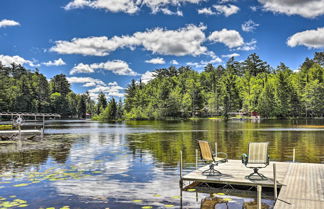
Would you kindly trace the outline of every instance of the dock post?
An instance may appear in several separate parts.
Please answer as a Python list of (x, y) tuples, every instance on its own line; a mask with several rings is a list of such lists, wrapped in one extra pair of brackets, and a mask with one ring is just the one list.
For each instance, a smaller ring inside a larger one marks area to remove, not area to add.
[(45, 128), (45, 116), (43, 114), (43, 131)]
[(260, 209), (261, 209), (262, 204), (261, 203), (261, 198), (262, 186), (261, 185), (257, 185), (257, 208)]
[(273, 166), (273, 172), (274, 186), (274, 198), (276, 202), (278, 196), (277, 193), (277, 183), (276, 168), (276, 163), (274, 163)]
[(293, 163), (295, 163), (295, 148), (293, 148)]
[(215, 155), (217, 159), (217, 142), (215, 142)]
[(44, 130), (45, 129), (41, 128), (41, 137), (42, 141), (44, 137)]
[(195, 167), (197, 171), (198, 168), (198, 149), (196, 149), (195, 152)]
[(182, 151), (180, 151), (180, 177), (182, 180)]
[(19, 140), (23, 139), (22, 138), (21, 132), (21, 128), (20, 124), (18, 124), (19, 136)]

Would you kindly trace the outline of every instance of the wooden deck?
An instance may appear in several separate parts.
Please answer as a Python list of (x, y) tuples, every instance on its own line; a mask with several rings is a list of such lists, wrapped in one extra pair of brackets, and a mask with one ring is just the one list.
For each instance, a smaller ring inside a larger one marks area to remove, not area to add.
[(260, 185), (263, 187), (274, 187), (273, 176), (273, 163), (276, 163), (278, 188), (281, 188), (278, 198), (274, 207), (276, 209), (324, 209), (324, 164), (299, 163), (279, 162), (273, 162), (265, 168), (261, 169), (259, 171), (270, 179), (263, 181), (251, 180), (244, 178), (252, 172), (252, 170), (245, 167), (240, 160), (229, 160), (229, 162), (224, 164), (219, 165), (216, 169), (225, 174), (221, 176), (205, 176), (201, 174), (202, 171), (208, 169), (208, 166), (205, 166), (181, 177), (183, 181), (198, 182), (204, 182), (224, 184), (253, 186)]
[(282, 182), (288, 186), (282, 187), (275, 205), (274, 209), (324, 209), (324, 164), (298, 163), (290, 163), (287, 174)]
[[(19, 133), (19, 130), (2, 130), (1, 129), (0, 134), (6, 134)], [(21, 130), (21, 133), (41, 133), (41, 131), (39, 130)]]

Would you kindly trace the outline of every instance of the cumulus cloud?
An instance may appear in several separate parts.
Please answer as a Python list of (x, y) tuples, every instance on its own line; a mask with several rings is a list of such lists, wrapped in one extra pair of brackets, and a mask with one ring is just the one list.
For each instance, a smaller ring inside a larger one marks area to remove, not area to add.
[(59, 59), (52, 61), (44, 62), (43, 64), (46, 66), (59, 66), (66, 65), (66, 63), (62, 60), (64, 59), (60, 58)]
[(287, 1), (279, 0), (258, 0), (263, 6), (264, 10), (271, 11), (275, 13), (282, 13), (288, 15), (298, 15), (302, 16), (306, 18), (312, 18), (323, 15), (324, 13), (324, 0), (285, 0)]
[(233, 54), (222, 55), (222, 57), (227, 58), (236, 57), (241, 55), (237, 53), (231, 53)]
[(172, 15), (183, 16), (183, 12), (179, 10), (178, 10), (174, 12), (167, 8), (162, 8), (161, 11), (162, 13), (168, 15)]
[(179, 64), (176, 60), (172, 60), (171, 59), (170, 64), (174, 65), (178, 65)]
[(256, 45), (257, 41), (254, 39), (253, 39), (249, 42), (245, 43), (241, 46), (237, 47), (236, 50), (249, 51), (254, 50), (256, 49)]
[(151, 80), (154, 79), (154, 72), (148, 71), (146, 71), (143, 75), (142, 73), (141, 80), (143, 83), (147, 83)]
[(20, 25), (20, 23), (13, 20), (4, 19), (0, 21), (0, 28), (3, 27), (18, 26)]
[(287, 45), (291, 47), (295, 47), (299, 45), (303, 45), (309, 48), (324, 48), (324, 27), (320, 28), (318, 28), (314, 30), (308, 30), (296, 33), (290, 37), (289, 37), (287, 41)]
[(32, 61), (28, 60), (25, 59), (21, 57), (16, 55), (17, 56), (0, 55), (0, 60), (1, 64), (5, 66), (9, 66), (13, 63), (17, 64), (18, 65), (22, 65), (27, 64), (32, 67), (35, 67), (39, 65), (34, 64)]
[(117, 82), (113, 82), (109, 84), (111, 85), (106, 86), (98, 85), (94, 88), (89, 90), (88, 92), (93, 95), (95, 95), (101, 92), (102, 92), (108, 95), (109, 96), (123, 97), (124, 95), (125, 94), (121, 92), (124, 88), (120, 86), (119, 86)]
[(189, 3), (196, 4), (205, 0), (74, 0), (65, 5), (64, 9), (68, 10), (80, 8), (89, 7), (95, 9), (102, 9), (106, 11), (113, 12), (122, 12), (130, 14), (133, 14), (137, 12), (144, 6), (150, 8), (151, 13), (155, 14), (159, 12), (169, 15), (178, 15), (182, 16), (182, 12), (180, 11), (173, 12), (167, 7), (172, 6), (180, 7), (182, 4)]
[(149, 60), (144, 61), (147, 63), (156, 64), (165, 64), (165, 62), (164, 58), (156, 57), (158, 58), (154, 58)]
[(89, 77), (67, 77), (67, 79), (70, 83), (74, 84), (72, 83), (83, 83), (85, 87), (90, 87), (98, 85), (105, 85), (105, 84), (102, 80)]
[(238, 7), (234, 5), (231, 4), (227, 5), (213, 5), (213, 7), (217, 10), (218, 14), (223, 14), (227, 17), (236, 13), (240, 10), (239, 7)]
[(258, 6), (250, 6), (250, 9), (254, 12), (256, 12), (258, 8), (256, 7)]
[(216, 56), (214, 52), (210, 51), (207, 53), (205, 53), (211, 57), (211, 59), (209, 60), (202, 60), (199, 62), (187, 62), (186, 64), (190, 66), (193, 66), (197, 68), (201, 68), (206, 66), (208, 64), (220, 63), (222, 62), (222, 58), (221, 60), (217, 55)]
[(223, 29), (220, 31), (214, 31), (208, 38), (210, 41), (215, 42), (223, 43), (224, 44), (230, 48), (238, 47), (243, 45), (244, 43), (243, 39), (238, 31), (234, 30), (231, 30)]
[(203, 31), (207, 28), (203, 25), (197, 26), (193, 25), (189, 25), (185, 27), (175, 30), (168, 30), (160, 28), (156, 28), (152, 30), (148, 30), (144, 32), (137, 32), (130, 36), (115, 36), (109, 39), (108, 37), (104, 36), (98, 37), (74, 38), (70, 41), (64, 41), (60, 40), (49, 50), (62, 54), (75, 54), (99, 56), (105, 56), (119, 48), (127, 47), (132, 49), (137, 46), (141, 46), (148, 51), (158, 54), (179, 56), (190, 55), (197, 56), (207, 51), (207, 48), (201, 45), (205, 40), (205, 35)]
[(93, 0), (95, 1), (87, 0), (75, 0), (70, 2), (63, 8), (67, 10), (88, 7), (96, 9), (103, 9), (107, 11), (116, 13), (117, 12), (122, 12), (132, 14), (138, 11), (139, 10), (138, 6), (135, 1), (129, 0)]
[(71, 75), (78, 73), (92, 73), (97, 69), (101, 69), (105, 70), (110, 71), (115, 74), (120, 75), (126, 75), (133, 76), (138, 74), (132, 70), (125, 61), (119, 60), (114, 60), (112, 61), (108, 61), (103, 63), (99, 63), (87, 64), (80, 63), (74, 67), (72, 69), (70, 72)]
[(242, 30), (246, 32), (251, 32), (257, 28), (255, 27), (257, 27), (260, 25), (251, 20), (249, 20), (245, 22), (241, 25)]
[(201, 8), (203, 9), (199, 9), (197, 10), (198, 14), (212, 15), (216, 15), (216, 12), (212, 11), (212, 9), (210, 8)]

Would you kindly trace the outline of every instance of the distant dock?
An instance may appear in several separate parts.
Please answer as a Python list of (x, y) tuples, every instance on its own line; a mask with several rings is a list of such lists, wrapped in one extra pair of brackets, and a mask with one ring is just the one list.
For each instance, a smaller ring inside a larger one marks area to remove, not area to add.
[(242, 186), (246, 186), (255, 187), (260, 186), (270, 188), (275, 188), (274, 179), (273, 164), (276, 163), (276, 177), (277, 187), (280, 191), (273, 209), (324, 209), (324, 164), (304, 163), (276, 162), (271, 162), (269, 166), (260, 170), (261, 173), (268, 177), (268, 180), (251, 180), (244, 178), (252, 172), (252, 169), (246, 168), (240, 160), (229, 160), (229, 162), (217, 166), (217, 169), (224, 175), (220, 176), (208, 176), (202, 175), (202, 171), (208, 169), (208, 165), (193, 171), (185, 175), (181, 175), (180, 184), (182, 190), (183, 188), (183, 184), (186, 183), (190, 184), (185, 187), (187, 189), (200, 183), (219, 184), (228, 185), (229, 187)]
[(19, 132), (19, 130), (0, 130), (0, 134), (7, 134), (20, 133), (20, 132), (23, 133), (41, 133), (41, 130), (22, 130)]

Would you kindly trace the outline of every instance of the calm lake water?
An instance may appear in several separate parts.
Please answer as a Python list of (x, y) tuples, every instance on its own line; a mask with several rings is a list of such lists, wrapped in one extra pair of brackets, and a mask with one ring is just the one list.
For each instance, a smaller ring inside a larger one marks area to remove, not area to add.
[[(226, 122), (214, 120), (198, 120), (196, 121), (169, 122), (151, 121), (134, 121), (122, 123), (101, 123), (90, 121), (53, 121), (48, 123), (46, 131), (47, 146), (38, 147), (29, 145), (1, 145), (0, 162), (0, 208), (85, 208), (90, 209), (103, 208), (180, 208), (179, 173), (179, 151), (182, 149), (186, 172), (194, 169), (196, 140), (207, 140), (211, 143), (218, 142), (218, 151), (227, 152), (230, 159), (240, 159), (241, 154), (247, 152), (248, 143), (252, 141), (270, 141), (270, 159), (278, 161), (292, 161), (292, 148), (296, 148), (296, 161), (303, 162), (324, 163), (324, 120), (318, 120), (279, 121), (271, 120), (258, 122), (248, 121), (234, 121)], [(219, 197), (227, 200), (217, 204), (215, 208), (242, 208), (243, 203), (254, 201), (254, 197), (244, 197), (224, 195), (220, 194)], [(200, 208), (201, 201), (209, 196), (209, 194), (198, 194), (198, 199), (195, 192), (183, 192), (182, 204), (184, 208)], [(272, 199), (262, 199), (269, 207), (274, 203)]]

